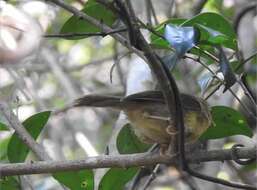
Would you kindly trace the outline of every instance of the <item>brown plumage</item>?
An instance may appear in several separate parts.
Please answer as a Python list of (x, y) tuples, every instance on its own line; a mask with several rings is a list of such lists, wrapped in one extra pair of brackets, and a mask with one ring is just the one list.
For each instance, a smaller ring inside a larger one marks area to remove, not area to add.
[[(171, 135), (167, 133), (167, 127), (171, 131), (175, 130), (173, 117), (169, 118), (170, 116), (167, 106), (165, 105), (165, 101), (161, 91), (145, 91), (139, 93), (133, 94), (125, 97), (121, 97), (98, 95), (87, 95), (75, 101), (74, 106), (104, 107), (109, 107), (120, 110), (123, 110), (134, 128), (136, 134), (142, 142), (153, 144), (153, 143), (166, 144), (170, 142)], [(193, 142), (197, 140), (200, 136), (211, 124), (211, 115), (207, 103), (203, 99), (199, 98), (189, 95), (185, 94), (181, 94), (181, 99), (184, 112), (184, 119), (186, 131), (186, 138), (187, 142)]]

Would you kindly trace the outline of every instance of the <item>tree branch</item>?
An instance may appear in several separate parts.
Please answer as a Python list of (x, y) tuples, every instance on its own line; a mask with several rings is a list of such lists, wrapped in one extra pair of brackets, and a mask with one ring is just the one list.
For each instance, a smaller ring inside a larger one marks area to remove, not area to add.
[[(108, 33), (113, 31), (113, 29), (100, 21), (80, 11), (74, 7), (68, 4), (61, 0), (47, 0), (45, 1), (51, 2), (55, 4), (76, 16), (77, 17), (86, 21), (96, 26), (101, 29), (102, 32)], [(124, 46), (135, 53), (140, 57), (144, 59), (144, 57), (141, 51), (140, 51), (134, 47), (132, 47), (128, 41), (128, 40), (118, 33), (114, 33), (110, 35)]]
[[(140, 153), (136, 154), (131, 154), (121, 155), (115, 156), (105, 155), (94, 157), (89, 157), (83, 160), (65, 161), (41, 161), (30, 163), (4, 164), (0, 164), (0, 176), (22, 175), (37, 174), (58, 172), (65, 171), (71, 171), (84, 169), (107, 168), (111, 168), (115, 167), (122, 168), (145, 166), (150, 165), (154, 165), (159, 163), (164, 164), (173, 164), (177, 162), (177, 158), (170, 156), (162, 156), (158, 154), (144, 153)], [(232, 160), (232, 149), (226, 149), (222, 150), (201, 151), (191, 154), (191, 153), (187, 155), (187, 161), (190, 163), (196, 163), (212, 161), (219, 161)], [(237, 150), (237, 159), (252, 159), (256, 158), (256, 147), (248, 148), (243, 147)]]
[[(19, 121), (18, 119), (8, 107), (6, 104), (2, 103), (0, 103), (0, 111), (9, 123), (11, 127), (15, 130), (15, 132), (18, 136), (35, 154), (41, 160), (51, 160), (50, 156), (45, 152), (42, 146), (35, 141), (22, 125)], [(1, 172), (0, 175), (1, 177)]]
[(93, 32), (89, 33), (91, 32), (83, 33), (68, 33), (52, 34), (47, 34), (43, 35), (43, 37), (50, 38), (65, 38), (82, 37), (88, 37), (97, 36), (106, 37), (104, 36), (109, 35), (117, 33), (125, 32), (128, 30), (125, 28), (119, 28), (121, 29), (117, 29), (107, 32), (99, 32), (91, 33)]

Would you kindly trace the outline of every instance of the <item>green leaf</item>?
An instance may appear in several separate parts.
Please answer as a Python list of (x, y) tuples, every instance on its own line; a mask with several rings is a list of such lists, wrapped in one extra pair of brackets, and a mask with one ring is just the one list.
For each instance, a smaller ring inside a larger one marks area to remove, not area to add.
[[(228, 48), (235, 50), (237, 49), (237, 45), (236, 34), (231, 25), (225, 18), (220, 15), (216, 13), (206, 12), (207, 13), (202, 13), (186, 21), (181, 25), (184, 26), (192, 26), (198, 24), (199, 24), (205, 27), (205, 29), (207, 28), (220, 34), (228, 39), (224, 41), (223, 45)], [(201, 37), (200, 41), (208, 40), (209, 37), (211, 33), (209, 32), (211, 31), (201, 30)]]
[(9, 131), (9, 129), (6, 124), (0, 122), (0, 131)]
[(117, 138), (116, 141), (117, 148), (120, 154), (128, 154), (146, 152), (150, 147), (150, 145), (145, 144), (140, 141), (137, 137), (132, 129), (132, 125), (131, 127), (130, 124), (126, 124), (121, 130), (119, 133)]
[[(151, 34), (150, 38), (151, 40), (151, 45), (154, 47), (160, 48), (169, 49), (169, 43), (165, 40), (154, 34)], [(163, 36), (164, 36), (164, 26), (167, 24), (179, 25), (186, 21), (186, 19), (182, 19), (178, 18), (180, 19), (170, 19), (159, 25), (155, 28), (155, 31), (159, 34)]]
[(119, 190), (123, 190), (125, 189), (125, 185), (135, 176), (139, 169), (135, 168), (130, 168), (126, 169), (120, 168), (113, 168), (109, 170), (108, 170), (101, 180), (99, 186), (99, 190), (114, 190), (112, 189)]
[(17, 181), (15, 177), (9, 176), (10, 177), (6, 177), (2, 179), (0, 179), (0, 189), (3, 190), (17, 190), (21, 189), (19, 182)]
[(1, 138), (0, 145), (0, 161), (7, 160), (7, 150), (10, 139), (10, 136), (7, 137), (2, 139)]
[(56, 180), (63, 184), (71, 190), (93, 190), (94, 188), (94, 175), (92, 170), (85, 170), (81, 171), (76, 171), (62, 172), (54, 173), (53, 176)]
[[(235, 73), (239, 75), (243, 73), (244, 71), (244, 67), (239, 65), (241, 65), (241, 61), (240, 63), (238, 60), (234, 60), (230, 62), (230, 64), (232, 68), (232, 69)], [(238, 70), (237, 68), (240, 66), (240, 67)]]
[[(23, 125), (31, 136), (36, 140), (48, 120), (51, 112), (49, 111), (44, 111), (46, 112), (41, 112), (36, 114), (32, 116), (27, 119), (22, 123)], [(29, 152), (29, 148), (22, 142), (16, 133), (14, 133), (11, 138), (8, 147), (8, 157), (9, 161), (13, 163), (16, 162), (23, 162), (26, 158)]]
[[(84, 7), (81, 11), (88, 15), (97, 19), (107, 25), (110, 26), (113, 24), (116, 19), (116, 16), (109, 10), (104, 6), (98, 3), (94, 0), (90, 0), (86, 2)], [(72, 17), (68, 19), (61, 29), (60, 33), (91, 33), (100, 32), (101, 30), (97, 27), (86, 21), (77, 17), (78, 16), (72, 16)], [(79, 36), (81, 37), (76, 37), (66, 38), (73, 40), (86, 38), (87, 37), (83, 37)]]
[(235, 135), (244, 135), (249, 137), (253, 137), (253, 133), (251, 129), (249, 128), (245, 118), (244, 118), (242, 114), (235, 110), (229, 107), (223, 106), (214, 106), (211, 111), (213, 120), (213, 126), (212, 126), (199, 138), (202, 140), (213, 139), (222, 138)]
[(208, 27), (204, 26), (200, 24), (197, 24), (197, 26), (201, 28), (207, 32), (209, 33), (208, 42), (211, 43), (209, 44), (220, 45), (224, 43), (228, 40), (228, 37), (227, 36), (223, 34), (218, 31), (212, 29)]
[[(225, 18), (220, 15), (216, 13), (206, 12), (207, 13), (202, 13), (196, 16), (191, 19), (185, 20), (187, 19), (174, 19), (168, 20), (156, 27), (155, 30), (157, 32), (161, 35), (164, 35), (164, 26), (169, 23), (182, 26), (201, 26), (203, 27), (198, 27), (200, 30), (200, 44), (206, 44), (206, 42), (213, 44), (221, 44), (228, 48), (235, 50), (237, 49), (237, 41), (236, 34), (233, 29), (231, 25)], [(157, 36), (152, 34), (151, 37), (151, 42), (152, 46), (160, 48), (168, 49), (170, 45), (161, 38)], [(205, 49), (204, 47), (205, 50), (209, 51), (209, 48)]]

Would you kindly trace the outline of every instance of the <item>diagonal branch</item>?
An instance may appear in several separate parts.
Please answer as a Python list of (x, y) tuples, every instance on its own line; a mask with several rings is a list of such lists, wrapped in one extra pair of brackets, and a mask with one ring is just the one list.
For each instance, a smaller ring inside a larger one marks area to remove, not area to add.
[(128, 30), (125, 28), (121, 28), (119, 29), (115, 29), (111, 31), (107, 32), (98, 32), (92, 33), (94, 32), (89, 33), (91, 32), (83, 33), (68, 33), (52, 34), (45, 34), (44, 37), (49, 38), (66, 38), (83, 37), (88, 37), (97, 36), (106, 37), (104, 36), (109, 35), (117, 33), (125, 32)]
[(44, 151), (43, 147), (35, 141), (22, 125), (19, 121), (18, 119), (8, 107), (6, 104), (2, 103), (0, 103), (0, 111), (9, 123), (11, 128), (12, 127), (15, 131), (16, 133), (19, 137), (35, 154), (41, 160), (51, 160), (50, 156)]
[[(45, 1), (51, 2), (60, 7), (71, 13), (77, 17), (86, 21), (96, 26), (101, 29), (102, 32), (108, 33), (114, 30), (100, 21), (80, 11), (76, 8), (61, 0), (47, 0)], [(118, 33), (114, 33), (110, 35), (124, 46), (128, 48), (130, 50), (135, 53), (140, 57), (144, 59), (144, 57), (141, 51), (140, 51), (134, 47), (131, 46), (127, 39)]]

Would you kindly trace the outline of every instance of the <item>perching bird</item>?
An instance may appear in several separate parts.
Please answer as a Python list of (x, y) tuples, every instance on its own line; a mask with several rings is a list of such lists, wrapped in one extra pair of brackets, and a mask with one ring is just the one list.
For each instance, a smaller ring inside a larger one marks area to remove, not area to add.
[[(124, 97), (120, 97), (100, 95), (92, 94), (94, 95), (87, 95), (75, 101), (74, 106), (79, 107), (83, 106), (94, 107), (108, 107), (124, 111), (133, 127), (136, 134), (142, 142), (150, 144), (159, 143), (157, 144), (165, 145), (169, 144), (173, 134), (175, 134), (174, 117), (170, 117), (169, 111), (165, 103), (165, 100), (161, 91), (145, 91)], [(181, 98), (184, 114), (185, 132), (186, 142), (191, 143), (195, 142), (212, 123), (212, 118), (206, 101), (200, 98), (185, 94), (181, 94)]]

